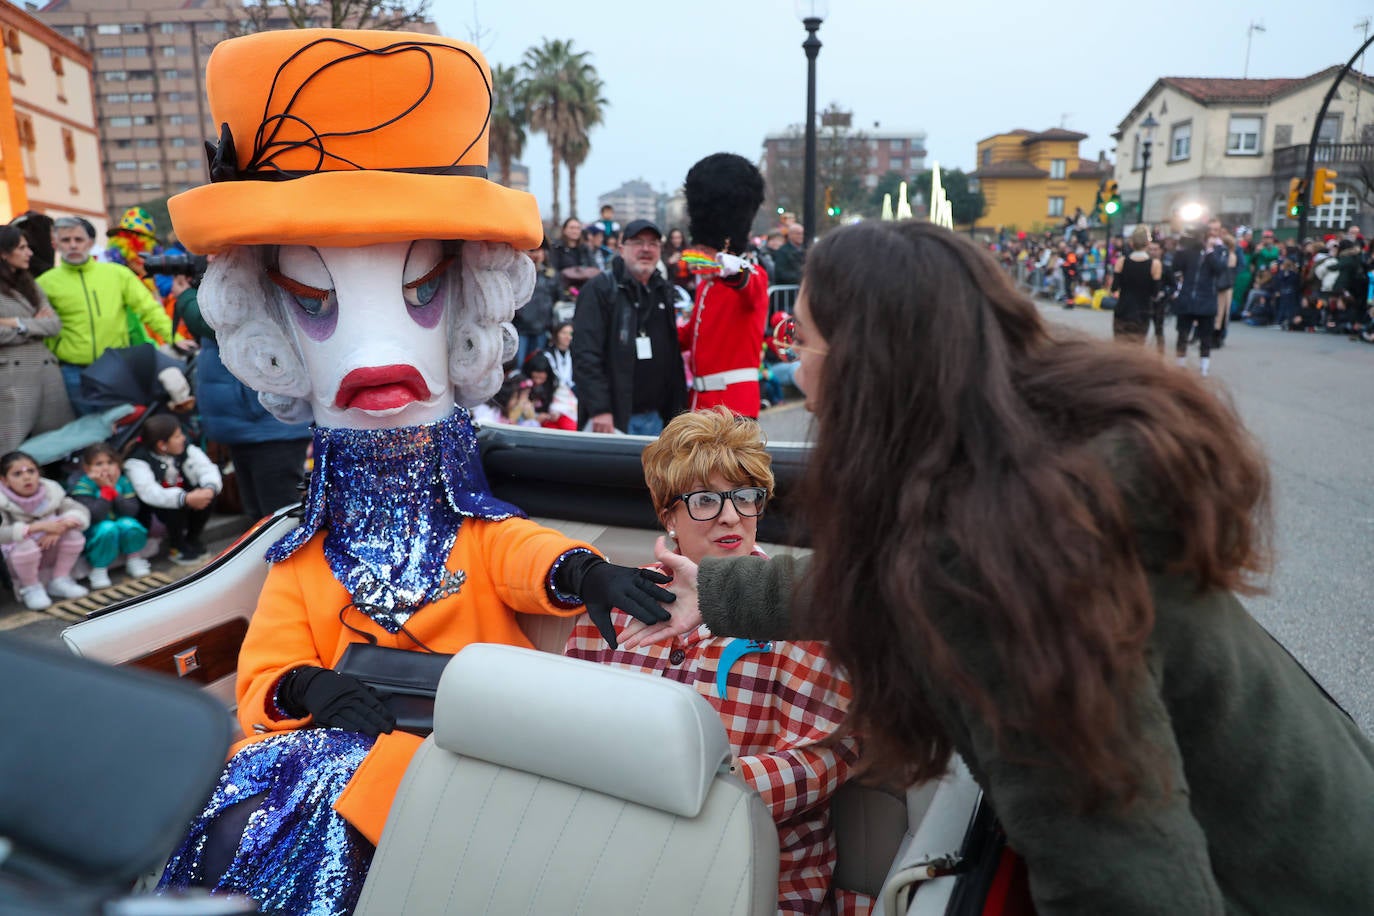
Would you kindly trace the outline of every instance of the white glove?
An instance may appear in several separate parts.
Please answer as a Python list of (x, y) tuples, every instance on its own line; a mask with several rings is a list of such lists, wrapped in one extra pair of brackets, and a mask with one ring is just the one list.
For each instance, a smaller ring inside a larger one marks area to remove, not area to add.
[(189, 383), (184, 374), (180, 369), (173, 367), (168, 367), (157, 373), (157, 379), (167, 393), (169, 404), (174, 405), (186, 402), (191, 396), (191, 391)]
[(721, 268), (720, 275), (724, 277), (732, 277), (749, 268), (748, 262), (744, 258), (722, 251), (717, 253), (716, 259)]

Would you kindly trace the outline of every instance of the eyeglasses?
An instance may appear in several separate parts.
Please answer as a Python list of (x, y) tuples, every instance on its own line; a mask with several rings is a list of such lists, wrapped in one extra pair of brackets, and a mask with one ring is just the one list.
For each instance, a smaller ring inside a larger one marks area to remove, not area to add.
[(797, 328), (795, 316), (787, 316), (778, 323), (774, 330), (771, 341), (774, 349), (784, 362), (794, 362), (800, 358), (800, 352), (809, 352), (822, 355), (824, 351), (817, 348), (803, 346), (796, 343), (796, 332)]
[(767, 489), (760, 487), (743, 487), (728, 491), (717, 492), (705, 490), (692, 492), (675, 496), (669, 506), (681, 500), (686, 507), (689, 517), (697, 521), (711, 521), (717, 518), (723, 510), (726, 499), (731, 501), (739, 515), (743, 517), (755, 517), (762, 514), (767, 498)]
[(662, 239), (630, 238), (626, 240), (621, 244), (625, 247), (662, 248)]

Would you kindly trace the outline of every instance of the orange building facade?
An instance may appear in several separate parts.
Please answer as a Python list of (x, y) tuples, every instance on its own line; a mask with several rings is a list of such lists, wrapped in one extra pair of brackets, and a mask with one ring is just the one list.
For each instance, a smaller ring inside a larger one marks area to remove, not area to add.
[(0, 3), (0, 21), (6, 66), (0, 72), (0, 221), (6, 222), (31, 209), (54, 216), (73, 215), (89, 218), (101, 233), (108, 222), (93, 95), (92, 59), (85, 50), (9, 3)]
[(986, 214), (978, 220), (977, 228), (1017, 230), (1035, 232), (1060, 226), (1080, 208), (1086, 213), (1091, 210), (1100, 182), (1111, 175), (1111, 166), (1104, 161), (1079, 158), (1079, 144), (1088, 135), (1059, 128), (1038, 132), (1019, 129), (985, 138), (977, 144), (977, 167), (971, 176), (977, 181), (986, 201)]

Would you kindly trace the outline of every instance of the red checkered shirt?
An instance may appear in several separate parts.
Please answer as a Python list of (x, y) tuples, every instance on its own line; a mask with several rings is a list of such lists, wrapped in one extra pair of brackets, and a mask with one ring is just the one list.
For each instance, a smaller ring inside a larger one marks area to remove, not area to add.
[[(851, 694), (850, 684), (827, 661), (822, 642), (757, 642), (713, 636), (705, 626), (671, 641), (628, 651), (608, 649), (593, 623), (583, 615), (570, 636), (564, 653), (568, 656), (656, 674), (693, 686), (719, 713), (735, 755), (733, 771), (755, 788), (769, 808), (778, 829), (780, 852), (778, 911), (811, 914), (835, 912), (836, 901), (829, 894), (837, 854), (828, 805), (831, 796), (851, 775), (859, 754), (853, 737), (828, 746), (821, 745), (843, 722)], [(838, 903), (841, 912), (866, 912), (870, 900), (847, 894)], [(618, 631), (632, 622), (628, 614), (615, 610), (612, 616)], [(722, 655), (735, 656), (721, 685), (718, 676)]]

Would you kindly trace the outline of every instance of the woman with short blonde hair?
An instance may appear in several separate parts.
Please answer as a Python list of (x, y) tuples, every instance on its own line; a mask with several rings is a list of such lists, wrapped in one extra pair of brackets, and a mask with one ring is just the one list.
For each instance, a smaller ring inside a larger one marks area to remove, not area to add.
[(750, 485), (763, 488), (770, 499), (774, 488), (771, 460), (759, 425), (750, 419), (738, 416), (723, 407), (680, 415), (671, 422), (661, 435), (644, 450), (642, 457), (645, 478), (658, 517), (666, 526), (668, 514), (678, 495), (686, 492), (697, 482), (704, 482), (718, 476), (735, 485)]
[[(595, 625), (584, 617), (578, 622), (564, 650), (568, 656), (671, 679), (692, 687), (720, 713), (732, 750), (732, 771), (758, 791), (778, 826), (779, 851), (778, 911), (793, 914), (866, 911), (870, 902), (831, 885), (837, 856), (828, 812), (831, 796), (854, 772), (859, 749), (856, 738), (839, 734), (851, 698), (847, 680), (829, 661), (823, 644), (812, 641), (760, 642), (718, 637), (702, 626), (667, 643), (632, 649), (608, 647)], [(642, 454), (644, 473), (659, 521), (675, 543), (676, 552), (696, 563), (708, 557), (765, 556), (756, 546), (757, 521), (773, 491), (774, 479), (761, 428), (755, 420), (735, 415), (723, 406), (676, 416)], [(611, 616), (619, 631), (632, 624), (631, 617), (617, 610)]]

